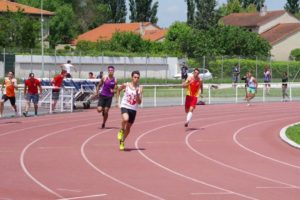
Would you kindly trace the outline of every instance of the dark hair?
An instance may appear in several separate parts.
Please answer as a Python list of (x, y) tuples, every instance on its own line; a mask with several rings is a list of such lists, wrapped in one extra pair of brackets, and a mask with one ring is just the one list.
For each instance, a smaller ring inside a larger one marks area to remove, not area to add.
[(115, 69), (114, 66), (110, 66), (106, 67), (109, 69), (112, 68), (110, 69)]
[(140, 76), (140, 72), (136, 70), (131, 73), (131, 77), (135, 76), (133, 75), (136, 74)]
[(93, 75), (93, 72), (89, 72), (89, 75)]
[(194, 68), (194, 71), (198, 71), (199, 74), (200, 72), (200, 70), (198, 68)]
[(71, 60), (67, 60), (67, 63), (71, 63)]
[(34, 75), (34, 73), (32, 71), (30, 74), (29, 72), (29, 77), (35, 76)]
[(14, 74), (14, 72), (12, 71), (8, 71), (8, 73), (12, 73), (13, 76)]

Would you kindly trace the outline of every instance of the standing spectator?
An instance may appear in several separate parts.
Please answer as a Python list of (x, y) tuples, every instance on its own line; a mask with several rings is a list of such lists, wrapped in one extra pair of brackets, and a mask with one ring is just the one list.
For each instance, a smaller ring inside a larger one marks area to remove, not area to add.
[(103, 75), (103, 71), (99, 71), (101, 72), (97, 75), (96, 79), (102, 79)]
[(181, 77), (182, 81), (185, 81), (187, 79), (188, 75), (188, 68), (185, 62), (183, 62), (181, 69)]
[(94, 74), (93, 76), (93, 72), (89, 72), (88, 77), (88, 79), (95, 79)]
[[(98, 106), (97, 109), (98, 113), (102, 113), (103, 119), (102, 123), (101, 128), (105, 128), (106, 120), (107, 122), (109, 110), (111, 106), (113, 97), (117, 89), (117, 80), (114, 76), (114, 67), (112, 66), (108, 66), (108, 76), (102, 77), (102, 78), (97, 86), (96, 91), (96, 97), (99, 96)], [(118, 101), (118, 97), (116, 97), (116, 101)]]
[(250, 100), (254, 98), (257, 92), (257, 87), (258, 85), (256, 79), (252, 74), (251, 72), (248, 72), (248, 81), (247, 96), (246, 100), (247, 102), (247, 106), (250, 106)]
[(264, 75), (264, 82), (265, 94), (269, 95), (270, 94), (270, 90), (271, 84), (270, 86), (271, 78), (271, 71), (269, 67), (267, 66), (265, 66)]
[(61, 70), (66, 70), (67, 74), (66, 75), (67, 78), (72, 78), (71, 73), (71, 68), (74, 68), (75, 72), (77, 72), (77, 67), (76, 67), (73, 65), (72, 65), (70, 60), (68, 60), (67, 63), (63, 64), (59, 67), (61, 67)]
[(142, 95), (143, 87), (139, 85), (140, 73), (139, 71), (134, 71), (130, 74), (132, 79), (130, 83), (125, 83), (120, 86), (118, 90), (118, 93), (124, 90), (125, 92), (121, 102), (121, 113), (122, 119), (121, 124), (121, 128), (117, 136), (120, 143), (119, 150), (124, 151), (125, 150), (124, 143), (126, 139), (130, 132), (130, 130), (135, 120), (137, 111), (138, 105), (140, 105), (142, 101)]
[(289, 97), (287, 90), (288, 90), (288, 84), (287, 86), (288, 80), (288, 76), (287, 72), (284, 72), (282, 78), (282, 95), (283, 99), (282, 100), (283, 102), (288, 101)]
[[(35, 115), (36, 117), (38, 112), (38, 107), (39, 97), (42, 96), (42, 89), (40, 81), (34, 77), (34, 73), (30, 73), (29, 76), (29, 77), (26, 81), (25, 79), (24, 88), (24, 94), (26, 101), (25, 110), (23, 113), (23, 114), (26, 118), (28, 115), (28, 110), (30, 106), (31, 100), (34, 105)], [(40, 96), (38, 93), (38, 87), (40, 91)]]
[(67, 74), (66, 70), (62, 70), (60, 74), (54, 77), (51, 82), (53, 87), (55, 87), (52, 90), (52, 111), (54, 111), (55, 110), (58, 99), (59, 99), (60, 89), (63, 83), (63, 79), (65, 78)]
[(235, 87), (236, 87), (237, 84), (239, 79), (240, 71), (238, 63), (236, 64), (235, 65), (232, 70), (232, 82), (233, 80), (232, 86)]
[[(14, 73), (11, 71), (9, 71), (2, 84), (2, 86), (1, 91), (3, 95), (1, 100), (0, 101), (0, 117), (2, 117), (3, 116), (4, 104), (7, 100), (10, 100), (10, 103), (13, 108), (15, 112), (15, 116), (17, 116), (17, 109), (15, 104), (16, 102), (15, 93), (15, 89), (18, 89), (17, 81), (14, 77)], [(3, 89), (5, 86), (5, 91), (3, 94)]]
[(192, 118), (193, 112), (196, 107), (197, 102), (198, 100), (199, 90), (201, 90), (200, 96), (203, 98), (203, 85), (202, 80), (199, 75), (200, 71), (198, 68), (195, 68), (193, 74), (193, 76), (188, 77), (188, 79), (183, 83), (183, 87), (188, 89), (187, 90), (185, 104), (185, 111), (187, 115), (186, 117), (186, 121), (184, 125), (186, 127), (188, 127), (188, 125)]

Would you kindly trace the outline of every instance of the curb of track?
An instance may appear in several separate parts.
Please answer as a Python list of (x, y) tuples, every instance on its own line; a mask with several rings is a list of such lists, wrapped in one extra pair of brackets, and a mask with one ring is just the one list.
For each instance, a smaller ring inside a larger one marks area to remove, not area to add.
[(289, 127), (300, 124), (300, 122), (299, 122), (292, 124), (288, 125), (285, 127), (281, 129), (280, 134), (280, 138), (287, 143), (293, 147), (300, 149), (300, 145), (288, 138), (286, 134), (286, 131)]

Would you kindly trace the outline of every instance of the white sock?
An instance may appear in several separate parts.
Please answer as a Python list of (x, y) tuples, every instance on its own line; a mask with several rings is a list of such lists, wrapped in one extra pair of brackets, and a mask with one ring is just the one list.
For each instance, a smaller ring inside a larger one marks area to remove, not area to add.
[(192, 117), (192, 112), (188, 112), (186, 120), (187, 124), (188, 123), (191, 121)]

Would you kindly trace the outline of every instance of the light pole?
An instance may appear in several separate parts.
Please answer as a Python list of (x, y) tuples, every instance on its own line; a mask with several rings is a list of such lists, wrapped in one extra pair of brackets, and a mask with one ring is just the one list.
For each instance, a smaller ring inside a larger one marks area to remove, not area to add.
[(41, 0), (41, 45), (42, 61), (42, 72), (41, 76), (43, 79), (44, 75), (44, 40), (43, 35), (44, 37), (43, 24), (44, 21), (43, 16), (43, 0)]

